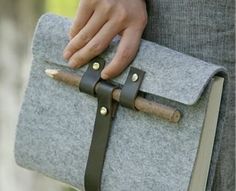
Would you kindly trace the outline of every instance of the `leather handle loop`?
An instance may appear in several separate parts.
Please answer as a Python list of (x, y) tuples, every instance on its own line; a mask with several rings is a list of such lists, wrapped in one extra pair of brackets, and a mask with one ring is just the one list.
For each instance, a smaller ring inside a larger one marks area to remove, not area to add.
[(95, 96), (95, 87), (99, 80), (100, 80), (101, 72), (105, 66), (105, 62), (102, 58), (98, 57), (94, 59), (93, 59), (88, 66), (88, 68), (84, 74), (83, 75), (80, 82), (79, 87), (80, 91), (86, 93), (90, 95)]
[(144, 77), (145, 73), (145, 72), (137, 68), (131, 67), (126, 81), (124, 85), (121, 90), (120, 100), (120, 104), (123, 106), (136, 110), (135, 105), (135, 98), (136, 98), (140, 87)]

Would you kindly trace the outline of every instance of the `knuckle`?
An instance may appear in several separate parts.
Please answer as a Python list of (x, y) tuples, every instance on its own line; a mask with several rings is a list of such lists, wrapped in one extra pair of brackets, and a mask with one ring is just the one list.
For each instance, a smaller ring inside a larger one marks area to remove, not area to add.
[(79, 35), (79, 40), (85, 42), (85, 43), (89, 42), (91, 38), (90, 37), (88, 34), (84, 33), (83, 33)]
[(147, 15), (145, 14), (140, 17), (140, 22), (141, 26), (145, 26), (144, 27), (147, 25), (148, 19)]
[(76, 53), (74, 57), (71, 58), (72, 62), (77, 63), (77, 65), (81, 65), (81, 64), (85, 63), (86, 60), (84, 56), (79, 53)]
[(115, 2), (112, 0), (105, 0), (103, 5), (102, 6), (104, 12), (106, 13), (110, 13), (113, 9), (115, 5)]
[(126, 21), (128, 17), (128, 13), (125, 8), (120, 8), (117, 15), (117, 19), (116, 17), (118, 23), (122, 23)]
[(73, 68), (77, 67), (78, 64), (76, 59), (72, 58), (71, 58), (69, 62), (69, 66)]
[(103, 46), (102, 43), (98, 42), (96, 42), (92, 44), (89, 48), (89, 52), (93, 54), (93, 55), (97, 55), (98, 54), (103, 50)]
[(71, 64), (72, 62), (75, 67), (78, 63), (78, 58), (72, 57), (70, 60)]
[(68, 50), (73, 52), (77, 50), (77, 46), (75, 42), (71, 42), (68, 47)]
[(130, 24), (130, 26), (132, 26), (137, 32), (142, 31), (143, 31), (146, 26), (148, 23), (148, 18), (147, 14), (143, 13), (143, 14), (141, 13), (138, 15), (137, 16), (135, 19), (134, 18)]

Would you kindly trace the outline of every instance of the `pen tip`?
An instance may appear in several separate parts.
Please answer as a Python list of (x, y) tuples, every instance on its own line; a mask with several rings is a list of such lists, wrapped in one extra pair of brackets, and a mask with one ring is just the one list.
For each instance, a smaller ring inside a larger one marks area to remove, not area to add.
[(58, 74), (58, 70), (52, 69), (46, 69), (45, 72), (49, 77), (54, 78), (55, 75)]

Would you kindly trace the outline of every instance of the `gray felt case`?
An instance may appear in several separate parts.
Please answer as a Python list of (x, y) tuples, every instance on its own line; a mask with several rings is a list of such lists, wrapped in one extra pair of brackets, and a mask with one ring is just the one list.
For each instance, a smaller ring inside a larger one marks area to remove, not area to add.
[[(102, 180), (102, 191), (170, 191), (174, 190), (179, 191), (187, 190), (189, 184), (198, 146), (207, 105), (211, 79), (216, 74), (226, 76), (223, 68), (180, 53), (148, 41), (142, 40), (141, 47), (132, 65), (146, 71), (145, 77), (140, 90), (145, 92), (148, 99), (179, 108), (184, 116), (179, 123), (175, 124), (154, 116), (135, 111), (119, 106), (117, 114), (114, 120), (104, 166)], [(97, 99), (81, 92), (75, 87), (69, 86), (51, 79), (45, 75), (44, 69), (62, 69), (70, 71), (62, 56), (63, 50), (68, 42), (67, 34), (71, 23), (69, 19), (49, 14), (41, 18), (37, 27), (33, 43), (33, 62), (28, 85), (20, 112), (17, 130), (15, 149), (16, 162), (21, 166), (39, 172), (80, 189), (84, 188), (84, 176), (96, 113)], [(223, 125), (224, 111), (221, 111), (218, 125), (207, 188), (211, 189), (219, 147), (221, 133)], [(120, 38), (116, 37), (105, 52), (101, 56), (108, 64), (113, 57)], [(119, 76), (113, 80), (124, 85), (129, 69), (127, 69)], [(75, 71), (79, 74), (83, 74), (87, 67), (87, 65)]]

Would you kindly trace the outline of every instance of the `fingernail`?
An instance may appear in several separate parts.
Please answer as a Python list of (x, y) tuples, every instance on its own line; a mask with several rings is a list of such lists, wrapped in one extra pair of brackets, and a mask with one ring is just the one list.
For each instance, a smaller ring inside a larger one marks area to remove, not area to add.
[(65, 51), (63, 56), (65, 60), (69, 60), (70, 56), (71, 58), (72, 53), (69, 51)]
[(101, 78), (105, 80), (109, 78), (110, 77), (106, 74), (102, 73), (101, 76)]
[(76, 67), (77, 63), (75, 61), (71, 60), (68, 62), (69, 67), (74, 68)]

